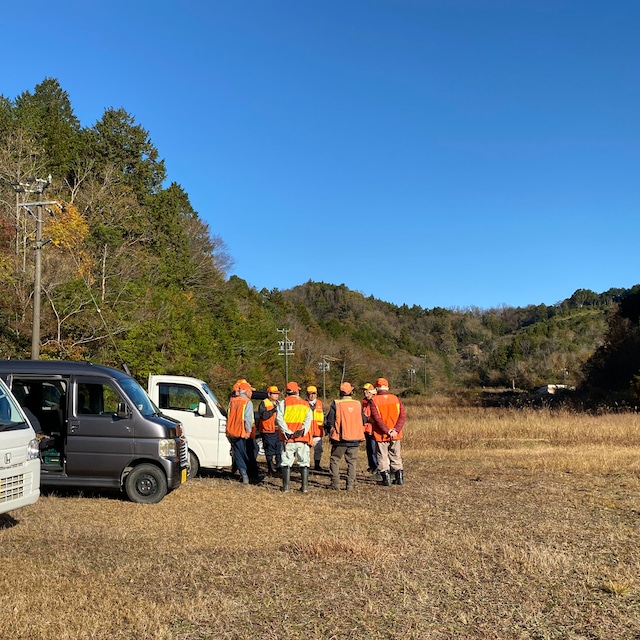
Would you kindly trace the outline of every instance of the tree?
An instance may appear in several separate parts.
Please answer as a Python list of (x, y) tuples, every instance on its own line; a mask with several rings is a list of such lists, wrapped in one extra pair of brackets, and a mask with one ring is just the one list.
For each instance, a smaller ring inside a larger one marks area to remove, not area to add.
[(69, 177), (73, 161), (77, 153), (80, 129), (80, 124), (73, 112), (67, 92), (63, 91), (56, 79), (48, 78), (35, 87), (34, 93), (26, 91), (15, 99), (15, 116), (17, 127), (27, 133), (34, 141), (34, 152), (42, 154), (40, 167), (61, 181)]
[(158, 159), (158, 151), (151, 141), (146, 130), (135, 123), (134, 118), (123, 109), (106, 109), (101, 119), (95, 124), (88, 138), (89, 151), (98, 168), (114, 168), (120, 183), (131, 188), (142, 205), (147, 197), (158, 192), (166, 176), (164, 161)]
[(640, 293), (634, 293), (622, 298), (609, 320), (607, 332), (603, 343), (585, 365), (586, 378), (581, 390), (597, 399), (609, 398), (621, 401), (638, 401), (636, 381), (640, 371)]

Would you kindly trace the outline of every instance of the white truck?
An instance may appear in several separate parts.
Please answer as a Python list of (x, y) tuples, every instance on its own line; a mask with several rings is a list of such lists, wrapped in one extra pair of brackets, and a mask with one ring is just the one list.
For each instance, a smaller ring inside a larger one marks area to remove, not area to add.
[(40, 494), (40, 467), (39, 446), (33, 426), (2, 379), (0, 379), (0, 514), (17, 509), (36, 502)]
[(204, 381), (192, 377), (167, 375), (150, 375), (148, 382), (148, 395), (165, 416), (181, 421), (188, 444), (188, 477), (194, 477), (200, 469), (220, 469), (232, 466), (231, 447), (226, 435), (226, 410)]

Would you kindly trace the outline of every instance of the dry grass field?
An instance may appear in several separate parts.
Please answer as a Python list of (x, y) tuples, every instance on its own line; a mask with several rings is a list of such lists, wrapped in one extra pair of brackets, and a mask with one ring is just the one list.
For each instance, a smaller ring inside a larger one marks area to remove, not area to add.
[(48, 493), (36, 504), (0, 519), (1, 580), (0, 601), (0, 638), (20, 640), (57, 639), (268, 640), (557, 639), (640, 639), (640, 417), (632, 414), (591, 416), (567, 412), (466, 408), (414, 401), (409, 406), (405, 448), (406, 486), (381, 487), (364, 470), (367, 461), (361, 450), (358, 488), (353, 492), (331, 492), (327, 474), (311, 473), (310, 493), (301, 495), (295, 471), (290, 494), (281, 494), (278, 479), (267, 479), (263, 486), (243, 486), (218, 473), (192, 480), (156, 505), (137, 505), (112, 494)]

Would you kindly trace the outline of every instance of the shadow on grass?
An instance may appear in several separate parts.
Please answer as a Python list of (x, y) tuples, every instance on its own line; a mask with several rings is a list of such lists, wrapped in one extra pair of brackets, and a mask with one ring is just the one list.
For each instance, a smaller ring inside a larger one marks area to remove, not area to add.
[(72, 487), (46, 486), (41, 488), (41, 496), (69, 498), (101, 498), (126, 502), (130, 502), (124, 493), (115, 489), (90, 489), (79, 487)]
[(19, 524), (20, 522), (7, 513), (5, 513), (0, 515), (0, 530), (9, 529)]

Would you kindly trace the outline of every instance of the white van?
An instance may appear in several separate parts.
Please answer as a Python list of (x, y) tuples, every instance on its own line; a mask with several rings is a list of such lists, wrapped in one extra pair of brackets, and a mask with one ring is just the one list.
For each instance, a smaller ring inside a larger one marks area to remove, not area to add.
[(33, 427), (4, 382), (0, 378), (0, 514), (17, 509), (36, 502), (40, 494), (40, 468), (39, 447)]
[(232, 466), (231, 447), (226, 435), (226, 410), (204, 381), (187, 376), (151, 375), (148, 381), (148, 394), (163, 414), (181, 422), (187, 439), (189, 459), (189, 477), (195, 477), (200, 468), (219, 469)]

